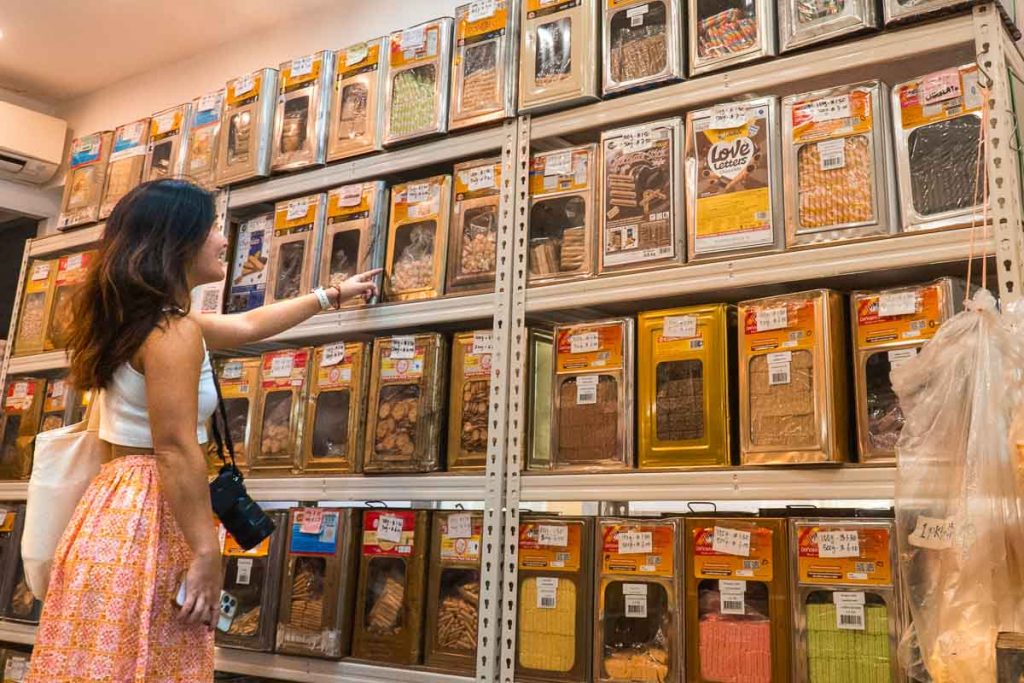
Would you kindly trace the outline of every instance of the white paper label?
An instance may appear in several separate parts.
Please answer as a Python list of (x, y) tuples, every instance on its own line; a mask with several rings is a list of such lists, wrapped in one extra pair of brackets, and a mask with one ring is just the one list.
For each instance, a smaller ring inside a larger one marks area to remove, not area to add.
[(390, 515), (383, 515), (378, 518), (377, 537), (379, 541), (395, 543), (400, 543), (402, 539), (403, 521), (401, 517)]
[(966, 109), (972, 110), (981, 108), (983, 103), (983, 96), (978, 82), (979, 76), (977, 69), (969, 71), (965, 71), (962, 75), (963, 89), (963, 102)]
[(169, 131), (174, 128), (176, 117), (176, 112), (169, 112), (159, 116), (154, 119), (157, 134), (161, 134)]
[(493, 334), (490, 332), (476, 332), (473, 337), (473, 341), (471, 353), (475, 355), (493, 354)]
[(236, 79), (234, 83), (234, 91), (235, 97), (239, 97), (248, 93), (254, 89), (255, 85), (255, 79), (253, 74), (247, 74)]
[(951, 548), (956, 528), (955, 520), (951, 518), (940, 519), (921, 515), (917, 519), (916, 526), (908, 539), (910, 544), (922, 548), (939, 550)]
[(324, 521), (322, 530), (318, 540), (322, 543), (332, 544), (336, 542), (339, 516), (338, 512), (324, 513)]
[(555, 577), (536, 577), (537, 601), (537, 608), (542, 609), (555, 609), (557, 606), (557, 592), (559, 579)]
[(570, 339), (570, 352), (573, 354), (594, 352), (599, 349), (599, 334), (596, 330), (574, 334)]
[(827, 140), (816, 143), (820, 161), (820, 170), (826, 171), (842, 169), (846, 166), (845, 153), (845, 139), (841, 139)]
[(887, 355), (890, 365), (890, 369), (895, 369), (916, 357), (918, 350), (917, 348), (911, 348), (907, 349), (901, 349), (889, 351)]
[(345, 53), (345, 67), (351, 67), (363, 61), (367, 56), (369, 52), (369, 47), (365, 42), (348, 48)]
[(649, 149), (653, 144), (656, 137), (656, 132), (647, 127), (636, 127), (623, 132), (619, 140), (619, 146), (623, 152), (628, 153), (640, 152)]
[(27, 679), (29, 664), (28, 658), (21, 656), (12, 655), (6, 662), (4, 674), (4, 680), (14, 683), (22, 683)]
[(711, 111), (711, 117), (708, 128), (712, 130), (721, 130), (739, 128), (746, 124), (749, 118), (747, 105), (742, 103), (728, 103), (715, 106)]
[(292, 200), (288, 202), (286, 212), (286, 220), (291, 221), (305, 218), (307, 215), (309, 207), (309, 203), (307, 199), (299, 199), (297, 200)]
[(468, 170), (466, 179), (466, 183), (469, 191), (472, 192), (496, 187), (494, 169), (494, 165), (486, 165), (473, 168)]
[(418, 50), (422, 48), (426, 41), (426, 26), (419, 26), (402, 31), (401, 36), (401, 45), (403, 50)]
[(12, 397), (16, 399), (21, 399), (26, 397), (28, 392), (28, 384), (25, 382), (19, 382), (14, 384), (12, 392)]
[(568, 547), (568, 527), (563, 525), (541, 525), (537, 526), (538, 538), (537, 542), (539, 546), (564, 547)]
[(917, 310), (917, 291), (902, 292), (884, 293), (879, 296), (878, 309), (878, 313), (879, 317), (891, 317), (914, 314)]
[(237, 561), (237, 570), (235, 583), (239, 585), (249, 585), (250, 583), (253, 564), (254, 562), (252, 558), (239, 558)]
[(849, 118), (851, 115), (849, 95), (840, 95), (832, 97), (824, 98), (814, 101), (813, 105), (814, 113), (814, 120), (818, 122), (822, 122), (845, 118)]
[(544, 157), (544, 176), (567, 175), (572, 173), (572, 151), (565, 151), (550, 154)]
[(220, 108), (221, 98), (221, 93), (217, 92), (204, 95), (199, 101), (198, 110), (202, 112), (216, 110)]
[(326, 345), (322, 348), (321, 367), (327, 367), (337, 365), (345, 359), (346, 346), (344, 342), (335, 343)]
[(349, 185), (338, 189), (338, 206), (348, 208), (358, 206), (362, 200), (363, 189), (362, 185)]
[(220, 551), (223, 555), (227, 536), (227, 530), (223, 525), (218, 523), (217, 527), (218, 529), (218, 536)]
[(781, 352), (775, 352), (767, 354), (767, 361), (768, 365), (777, 365), (788, 364), (792, 362), (792, 352), (788, 351)]
[(321, 508), (304, 508), (302, 511), (302, 520), (300, 526), (300, 532), (307, 534), (319, 534), (323, 526), (324, 510)]
[(406, 198), (406, 204), (412, 204), (429, 201), (432, 197), (432, 187), (431, 183), (411, 183), (407, 185)]
[(271, 363), (270, 374), (270, 378), (283, 378), (291, 375), (294, 365), (294, 357), (290, 355), (273, 356)]
[(759, 332), (788, 328), (788, 308), (784, 306), (775, 308), (757, 310), (755, 315), (756, 331)]
[(855, 530), (836, 530), (834, 531), (818, 531), (817, 538), (819, 557), (824, 558), (854, 558), (860, 556), (859, 533)]
[(769, 374), (769, 386), (786, 385), (790, 384), (792, 379), (791, 366), (791, 362), (787, 360), (773, 364), (770, 356), (777, 354), (769, 354), (768, 368)]
[(667, 339), (681, 339), (692, 338), (697, 335), (697, 320), (696, 316), (668, 316), (664, 319), (662, 336)]
[(499, 4), (498, 0), (478, 0), (470, 4), (467, 16), (467, 22), (472, 23), (489, 18), (495, 14)]
[(962, 96), (959, 68), (950, 69), (926, 75), (921, 80), (919, 88), (921, 103), (926, 106)]
[(626, 618), (639, 618), (643, 619), (647, 618), (647, 584), (623, 584), (622, 589), (624, 600), (624, 610)]
[(460, 513), (456, 514), (452, 514), (447, 517), (447, 537), (454, 539), (472, 538), (472, 518), (470, 514), (466, 513)]
[(391, 339), (391, 344), (389, 357), (396, 360), (407, 359), (415, 359), (415, 336), (393, 336)]
[(648, 595), (648, 585), (645, 583), (624, 583), (622, 586), (622, 591), (623, 595), (646, 596)]
[(750, 544), (751, 534), (749, 531), (715, 526), (713, 531), (712, 550), (716, 553), (748, 557), (750, 553)]
[(141, 138), (145, 129), (145, 122), (136, 122), (124, 127), (121, 131), (119, 138), (123, 140), (138, 142)]
[(50, 264), (46, 262), (40, 263), (33, 266), (31, 273), (31, 280), (36, 281), (45, 279), (49, 277), (50, 269)]
[(646, 4), (640, 5), (627, 10), (626, 14), (628, 17), (632, 17), (642, 15), (648, 13), (650, 7)]
[(310, 74), (313, 69), (314, 55), (307, 55), (292, 60), (290, 70), (290, 76), (294, 78)]
[(222, 378), (227, 379), (238, 379), (242, 378), (243, 366), (241, 362), (233, 361), (235, 362), (229, 362), (224, 364), (221, 374)]
[(745, 615), (745, 600), (746, 582), (741, 580), (719, 580), (720, 613), (727, 615)]
[(645, 532), (636, 531), (632, 532), (621, 532), (617, 535), (618, 549), (618, 554), (648, 554), (653, 552), (653, 536), (652, 532)]
[[(62, 380), (55, 380), (50, 383), (50, 395), (54, 398), (62, 398), (66, 392), (66, 383)], [(2, 525), (2, 521), (0, 521), (0, 525)]]
[(593, 405), (597, 403), (597, 390), (599, 382), (599, 375), (581, 375), (576, 377), (576, 405)]
[(66, 263), (66, 270), (69, 271), (76, 270), (81, 268), (83, 264), (83, 254), (76, 254), (68, 257)]
[(865, 630), (865, 594), (861, 592), (834, 592), (833, 596), (837, 618), (837, 628), (843, 630)]

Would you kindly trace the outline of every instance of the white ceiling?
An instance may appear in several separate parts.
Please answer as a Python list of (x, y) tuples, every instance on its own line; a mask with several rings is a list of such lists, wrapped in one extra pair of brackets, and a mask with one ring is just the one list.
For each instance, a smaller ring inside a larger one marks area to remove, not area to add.
[(8, 0), (0, 4), (0, 88), (40, 101), (54, 103), (67, 100), (161, 65), (191, 56), (243, 35), (268, 28), (278, 21), (329, 4), (338, 5), (338, 0), (162, 0)]

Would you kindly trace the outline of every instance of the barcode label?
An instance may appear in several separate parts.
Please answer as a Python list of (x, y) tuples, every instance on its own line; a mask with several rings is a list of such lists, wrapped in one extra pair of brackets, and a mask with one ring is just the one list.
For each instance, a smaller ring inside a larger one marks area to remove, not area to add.
[(536, 581), (537, 597), (537, 607), (541, 609), (555, 609), (557, 606), (557, 591), (559, 579), (555, 577), (537, 577)]
[(761, 564), (760, 560), (743, 560), (742, 565), (743, 569), (748, 570), (755, 570), (760, 568)]
[(577, 405), (592, 405), (597, 403), (597, 391), (599, 379), (598, 375), (581, 375), (576, 378), (577, 387), (576, 398)]
[(910, 323), (910, 328), (913, 330), (924, 330), (927, 326), (927, 321), (923, 320), (915, 320)]
[(872, 573), (876, 571), (876, 564), (873, 562), (856, 562), (855, 565), (855, 571), (858, 573), (864, 573), (868, 574)]
[(782, 363), (784, 364), (769, 365), (769, 386), (783, 385), (787, 385), (791, 383), (791, 363)]
[(557, 552), (555, 555), (556, 562), (564, 563), (570, 560), (571, 556), (569, 553), (563, 552)]
[(845, 139), (838, 139), (836, 140), (828, 140), (817, 143), (817, 149), (820, 160), (820, 167), (822, 171), (837, 170), (845, 167), (846, 163), (845, 158)]
[(745, 600), (746, 582), (733, 580), (719, 580), (720, 613), (728, 615), (745, 615)]
[(628, 618), (639, 618), (644, 619), (648, 617), (647, 606), (647, 599), (646, 595), (624, 595), (625, 607), (625, 616)]
[(890, 351), (887, 353), (891, 369), (897, 368), (916, 357), (918, 350), (917, 348), (911, 348), (909, 349), (902, 349)]
[(836, 607), (837, 621), (837, 628), (845, 630), (865, 630), (865, 594), (861, 592), (854, 592), (838, 591), (833, 594), (833, 600)]
[(249, 585), (251, 580), (251, 576), (253, 564), (253, 558), (239, 558), (237, 561), (237, 570), (235, 583), (238, 585)]

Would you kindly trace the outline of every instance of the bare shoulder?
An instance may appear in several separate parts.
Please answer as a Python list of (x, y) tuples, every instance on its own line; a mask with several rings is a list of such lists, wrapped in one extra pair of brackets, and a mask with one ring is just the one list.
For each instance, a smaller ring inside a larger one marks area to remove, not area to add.
[(187, 316), (183, 317), (171, 316), (166, 322), (151, 332), (139, 350), (143, 366), (155, 363), (162, 365), (167, 364), (184, 369), (201, 364), (204, 351), (202, 330), (196, 321)]

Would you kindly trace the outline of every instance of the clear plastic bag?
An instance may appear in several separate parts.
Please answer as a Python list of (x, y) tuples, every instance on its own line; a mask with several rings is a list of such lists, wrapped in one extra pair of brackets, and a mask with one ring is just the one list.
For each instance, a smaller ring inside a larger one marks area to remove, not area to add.
[(1024, 318), (1019, 311), (1000, 314), (990, 293), (981, 290), (961, 313), (949, 320), (919, 355), (892, 372), (893, 385), (905, 415), (905, 424), (897, 445), (899, 464), (896, 492), (900, 558), (903, 580), (913, 620), (900, 645), (900, 660), (916, 680), (936, 682), (995, 681), (995, 640), (999, 631), (1020, 631), (1024, 624), (1024, 600), (1021, 593), (1024, 534), (1016, 444), (1024, 442), (1022, 407), (1024, 351), (1020, 342)]

